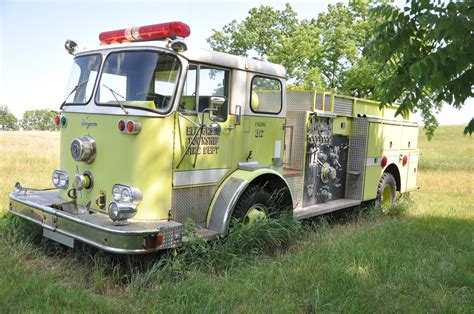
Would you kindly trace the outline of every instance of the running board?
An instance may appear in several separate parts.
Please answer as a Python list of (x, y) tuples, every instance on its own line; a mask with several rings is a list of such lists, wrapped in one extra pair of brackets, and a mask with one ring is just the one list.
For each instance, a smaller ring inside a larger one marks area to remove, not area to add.
[[(208, 229), (205, 228), (201, 226), (196, 226), (196, 227), (193, 233), (193, 236), (198, 239), (209, 240), (217, 239), (218, 237), (222, 235), (221, 233)], [(189, 242), (191, 239), (187, 236), (183, 236), (182, 238), (182, 242), (185, 243)]]
[(338, 199), (330, 202), (313, 205), (304, 208), (300, 207), (293, 209), (294, 217), (299, 220), (315, 216), (320, 215), (334, 211), (345, 208), (356, 206), (361, 204), (361, 201), (357, 200), (347, 199)]

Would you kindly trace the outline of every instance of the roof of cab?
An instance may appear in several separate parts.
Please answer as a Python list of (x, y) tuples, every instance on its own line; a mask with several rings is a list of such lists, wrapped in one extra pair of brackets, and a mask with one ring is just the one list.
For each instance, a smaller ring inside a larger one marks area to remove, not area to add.
[[(218, 66), (239, 69), (245, 71), (249, 71), (284, 78), (286, 78), (286, 69), (281, 65), (230, 54), (199, 48), (191, 48), (186, 51), (177, 54), (192, 62), (195, 62)], [(161, 48), (174, 52), (171, 49), (166, 47), (166, 42), (162, 41), (148, 41), (144, 42), (140, 42), (116, 44), (104, 45), (91, 49), (84, 49), (76, 54), (88, 53), (96, 51), (109, 50), (115, 50), (131, 48), (137, 49), (156, 48)]]

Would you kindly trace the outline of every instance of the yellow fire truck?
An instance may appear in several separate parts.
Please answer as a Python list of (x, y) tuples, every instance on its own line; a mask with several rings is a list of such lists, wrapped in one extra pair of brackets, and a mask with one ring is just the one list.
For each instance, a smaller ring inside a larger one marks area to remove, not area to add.
[(78, 51), (76, 43), (67, 40), (65, 49), (74, 56), (68, 96), (54, 122), (60, 130), (60, 167), (52, 173), (53, 188), (42, 189), (25, 187), (18, 182), (10, 196), (10, 213), (43, 226), (43, 236), (72, 247), (77, 240), (110, 252), (129, 254), (145, 253), (178, 246), (183, 242), (182, 230), (186, 220), (192, 219), (197, 227), (196, 236), (209, 238), (227, 232), (231, 220), (235, 218), (248, 223), (290, 210), (298, 220), (373, 201), (383, 207), (392, 205), (397, 192), (403, 193), (416, 188), (418, 125), (402, 117), (395, 117), (396, 105), (380, 109), (377, 102), (322, 92), (290, 92), (285, 89), (286, 70), (280, 65), (202, 49), (188, 49), (183, 39), (191, 34), (189, 27), (179, 21), (100, 33), (100, 47)]

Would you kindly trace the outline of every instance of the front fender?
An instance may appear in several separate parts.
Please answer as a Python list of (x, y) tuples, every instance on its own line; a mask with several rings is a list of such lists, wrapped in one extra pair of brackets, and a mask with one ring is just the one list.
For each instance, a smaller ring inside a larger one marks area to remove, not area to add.
[(251, 171), (243, 170), (239, 169), (235, 171), (225, 179), (216, 192), (211, 203), (207, 218), (207, 228), (209, 229), (223, 234), (227, 232), (231, 219), (233, 210), (241, 195), (251, 183), (251, 182), (263, 175), (274, 175), (282, 179), (286, 184), (286, 181), (281, 174), (274, 170), (262, 168), (257, 170)]

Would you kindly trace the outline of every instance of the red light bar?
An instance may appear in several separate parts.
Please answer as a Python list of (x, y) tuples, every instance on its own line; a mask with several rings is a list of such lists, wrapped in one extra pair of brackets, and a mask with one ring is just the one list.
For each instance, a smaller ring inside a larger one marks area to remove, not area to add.
[(109, 31), (100, 33), (99, 38), (101, 44), (106, 44), (128, 42), (137, 41), (156, 40), (168, 38), (187, 37), (190, 35), (190, 29), (188, 25), (182, 22), (170, 22), (168, 23), (163, 23), (117, 30)]

